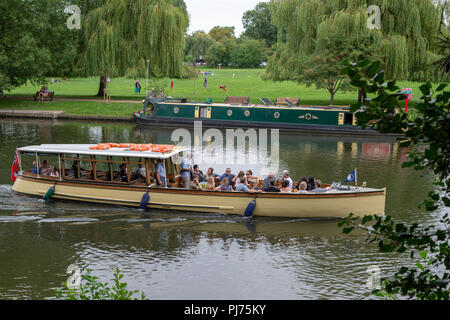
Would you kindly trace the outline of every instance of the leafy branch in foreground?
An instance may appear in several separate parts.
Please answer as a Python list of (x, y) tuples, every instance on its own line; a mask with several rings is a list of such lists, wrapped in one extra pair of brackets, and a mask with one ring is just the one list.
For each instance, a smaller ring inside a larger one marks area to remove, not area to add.
[(425, 263), (418, 263), (413, 267), (401, 267), (392, 278), (382, 278), (382, 289), (372, 292), (377, 295), (392, 297), (397, 294), (420, 299), (449, 299), (450, 291), (450, 229), (449, 225), (450, 187), (450, 114), (449, 110), (450, 92), (444, 90), (448, 84), (441, 84), (434, 90), (429, 82), (419, 87), (422, 93), (421, 101), (415, 105), (415, 117), (409, 117), (403, 110), (405, 96), (394, 81), (385, 82), (385, 73), (380, 68), (381, 62), (365, 60), (358, 63), (347, 62), (341, 73), (349, 76), (352, 85), (366, 91), (369, 96), (374, 96), (352, 106), (350, 111), (355, 112), (358, 124), (364, 128), (368, 126), (382, 133), (404, 133), (406, 139), (401, 145), (410, 147), (407, 160), (401, 167), (410, 167), (436, 176), (435, 190), (429, 192), (428, 197), (421, 205), (428, 211), (437, 211), (441, 213), (439, 225), (423, 227), (416, 223), (411, 226), (400, 222), (394, 222), (390, 216), (366, 216), (361, 220), (351, 214), (339, 223), (339, 227), (344, 227), (343, 232), (348, 234), (357, 227), (368, 231), (367, 242), (378, 241), (379, 251), (403, 253), (409, 249), (411, 258), (418, 253)]
[[(82, 282), (79, 289), (69, 289), (66, 282), (65, 286), (68, 288), (60, 288), (55, 290), (55, 296), (57, 299), (72, 300), (132, 300), (132, 296), (139, 293), (139, 291), (129, 291), (127, 288), (127, 283), (121, 282), (123, 276), (118, 268), (115, 269), (113, 285), (110, 287), (110, 283), (100, 283), (98, 277), (91, 275), (91, 270), (87, 269), (85, 274), (81, 275)], [(140, 300), (146, 300), (147, 298), (144, 293), (141, 293)], [(137, 301), (137, 298), (133, 299)]]

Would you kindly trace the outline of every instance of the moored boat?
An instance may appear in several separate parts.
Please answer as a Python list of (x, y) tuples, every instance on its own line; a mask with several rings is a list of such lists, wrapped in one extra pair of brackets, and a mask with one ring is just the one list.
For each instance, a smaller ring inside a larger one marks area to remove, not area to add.
[(295, 131), (363, 135), (382, 135), (378, 132), (370, 128), (363, 129), (356, 124), (356, 115), (350, 111), (349, 106), (323, 106), (289, 105), (285, 106), (275, 105), (265, 105), (234, 103), (212, 103), (208, 102), (200, 103), (188, 102), (184, 99), (166, 98), (145, 98), (143, 110), (134, 113), (132, 117), (135, 122), (142, 125), (162, 124), (175, 126), (184, 125), (192, 126), (195, 121), (201, 121), (204, 127), (228, 128), (233, 127), (258, 128), (274, 128), (287, 131)]
[[(190, 148), (166, 145), (105, 143), (96, 145), (41, 145), (18, 148), (19, 170), (12, 191), (20, 195), (43, 198), (52, 189), (51, 198), (136, 207), (141, 207), (145, 195), (149, 194), (149, 201), (144, 204), (148, 208), (243, 215), (250, 203), (254, 200), (256, 204), (253, 216), (304, 218), (344, 218), (350, 213), (360, 216), (371, 214), (383, 215), (385, 208), (386, 189), (352, 187), (347, 190), (335, 189), (319, 193), (233, 192), (186, 189), (181, 187), (179, 160), (184, 153), (191, 152)], [(162, 187), (155, 184), (156, 161), (162, 161), (167, 179), (167, 187)], [(40, 164), (43, 157), (58, 165), (53, 176), (45, 174)], [(27, 164), (26, 157), (35, 164)], [(29, 170), (22, 168), (29, 165)]]

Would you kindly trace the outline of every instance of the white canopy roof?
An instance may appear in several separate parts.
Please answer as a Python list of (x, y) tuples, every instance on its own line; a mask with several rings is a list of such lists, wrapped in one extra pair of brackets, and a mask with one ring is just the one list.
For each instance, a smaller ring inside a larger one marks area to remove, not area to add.
[(28, 146), (17, 149), (21, 152), (44, 154), (56, 154), (63, 153), (67, 154), (88, 155), (108, 156), (125, 157), (148, 158), (168, 159), (182, 152), (191, 151), (191, 148), (187, 147), (180, 147), (176, 146), (171, 152), (164, 153), (160, 153), (148, 151), (144, 151), (140, 152), (136, 151), (131, 151), (127, 148), (112, 148), (108, 150), (91, 150), (90, 146), (95, 146), (98, 144), (42, 144), (44, 145)]

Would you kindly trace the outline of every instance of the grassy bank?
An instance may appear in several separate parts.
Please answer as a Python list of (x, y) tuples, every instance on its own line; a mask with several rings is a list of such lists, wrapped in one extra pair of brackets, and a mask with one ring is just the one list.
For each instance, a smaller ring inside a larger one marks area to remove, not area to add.
[[(259, 98), (265, 97), (273, 100), (277, 97), (293, 97), (300, 98), (303, 105), (328, 105), (330, 100), (329, 93), (325, 90), (318, 90), (313, 87), (308, 88), (291, 81), (279, 82), (265, 81), (260, 78), (264, 69), (200, 69), (204, 71), (210, 71), (216, 75), (207, 77), (208, 85), (206, 91), (203, 86), (204, 76), (199, 76), (196, 80), (190, 79), (184, 80), (174, 79), (174, 91), (170, 92), (170, 83), (172, 79), (164, 79), (160, 82), (166, 86), (166, 93), (175, 97), (184, 97), (190, 100), (201, 101), (212, 98), (214, 102), (223, 102), (227, 96), (250, 96), (251, 103), (261, 103)], [(98, 77), (69, 79), (66, 83), (48, 83), (49, 89), (56, 92), (56, 101), (59, 97), (74, 98), (94, 98), (98, 90), (99, 81)], [(112, 99), (143, 100), (146, 86), (146, 79), (140, 79), (143, 88), (140, 96), (134, 94), (134, 84), (136, 79), (112, 78), (110, 85)], [(348, 105), (354, 103), (357, 98), (356, 90), (349, 92), (337, 92), (335, 99), (335, 105)], [(15, 89), (8, 95), (31, 97), (40, 89), (40, 85), (33, 85), (29, 84)], [(419, 83), (399, 82), (400, 87), (413, 89), (414, 100), (420, 99)], [(219, 89), (219, 85), (226, 85), (228, 92), (224, 92)]]
[(10, 99), (0, 99), (0, 109), (27, 110), (35, 110), (58, 111), (65, 111), (65, 114), (81, 116), (96, 116), (129, 117), (134, 112), (139, 110), (143, 107), (139, 104), (131, 103), (114, 103), (108, 104), (103, 102), (91, 101), (67, 101), (39, 102)]

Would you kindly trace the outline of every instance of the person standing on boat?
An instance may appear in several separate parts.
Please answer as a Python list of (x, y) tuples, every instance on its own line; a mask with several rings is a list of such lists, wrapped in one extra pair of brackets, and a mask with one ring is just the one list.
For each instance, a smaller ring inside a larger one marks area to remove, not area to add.
[(182, 160), (181, 165), (181, 175), (183, 186), (183, 188), (190, 188), (190, 184), (191, 166), (191, 157), (189, 153), (186, 153), (186, 154)]
[(289, 171), (285, 170), (284, 170), (282, 174), (282, 181), (285, 182), (283, 181), (287, 181), (289, 182), (288, 186), (291, 191), (293, 187), (293, 182), (289, 175)]
[(166, 174), (164, 166), (163, 159), (161, 159), (158, 162), (157, 166), (156, 164), (156, 176), (157, 184), (161, 186), (166, 188), (167, 187)]

